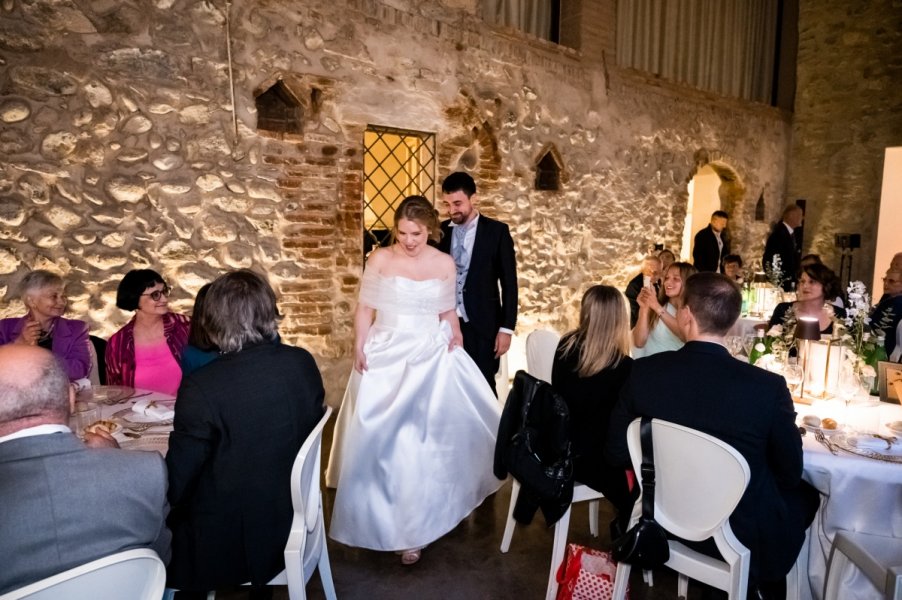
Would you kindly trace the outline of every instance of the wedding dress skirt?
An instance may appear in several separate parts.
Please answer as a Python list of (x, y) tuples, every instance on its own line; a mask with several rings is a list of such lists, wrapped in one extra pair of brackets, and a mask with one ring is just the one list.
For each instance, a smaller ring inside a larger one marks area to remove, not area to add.
[[(501, 408), (478, 368), (461, 347), (448, 352), (451, 329), (432, 309), (430, 314), (399, 314), (379, 310), (364, 347), (368, 368), (363, 374), (353, 372), (338, 416), (326, 479), (328, 485), (337, 487), (330, 532), (331, 538), (348, 545), (378, 550), (396, 551), (425, 546), (447, 533), (502, 485), (492, 472), (494, 448)], [(391, 277), (390, 287), (399, 286), (422, 301), (426, 290), (442, 283), (437, 280), (417, 281)]]

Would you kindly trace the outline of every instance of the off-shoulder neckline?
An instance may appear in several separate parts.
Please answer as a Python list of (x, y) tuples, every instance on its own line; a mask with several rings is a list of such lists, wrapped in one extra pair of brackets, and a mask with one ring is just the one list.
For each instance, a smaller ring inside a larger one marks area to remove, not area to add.
[(384, 275), (377, 272), (373, 274), (377, 277), (385, 279), (400, 279), (413, 282), (419, 283), (436, 281), (440, 282), (444, 282), (450, 280), (450, 278), (446, 279), (438, 278), (416, 279), (400, 275)]

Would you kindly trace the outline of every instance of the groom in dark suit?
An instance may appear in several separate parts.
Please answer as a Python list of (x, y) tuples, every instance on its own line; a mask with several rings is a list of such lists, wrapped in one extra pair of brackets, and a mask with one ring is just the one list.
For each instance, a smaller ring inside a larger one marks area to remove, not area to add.
[(462, 172), (454, 172), (442, 182), (443, 200), (451, 218), (441, 223), (442, 235), (438, 248), (454, 257), (457, 268), (457, 311), (460, 318), (465, 350), (473, 359), (495, 393), (495, 375), (498, 370), (501, 356), (508, 351), (516, 322), (518, 296), (514, 245), (507, 225), (481, 214), (475, 209), (476, 185), (471, 176)]
[[(631, 373), (612, 416), (606, 452), (611, 465), (630, 466), (625, 430), (636, 417), (648, 416), (674, 422), (706, 433), (722, 440), (737, 450), (747, 461), (750, 471), (750, 481), (729, 522), (737, 539), (751, 551), (750, 598), (780, 597), (781, 590), (785, 595), (785, 577), (795, 562), (819, 503), (818, 493), (802, 479), (802, 446), (791, 398), (783, 377), (733, 358), (723, 344), (723, 338), (739, 316), (742, 296), (736, 284), (721, 274), (699, 273), (690, 277), (684, 285), (684, 305), (677, 313), (677, 321), (687, 341), (683, 349), (658, 354), (635, 361)], [(712, 539), (697, 549), (717, 556)]]

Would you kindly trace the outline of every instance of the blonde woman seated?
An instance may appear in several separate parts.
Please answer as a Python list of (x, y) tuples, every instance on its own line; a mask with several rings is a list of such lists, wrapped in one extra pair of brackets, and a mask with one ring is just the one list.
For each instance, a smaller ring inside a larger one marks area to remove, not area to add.
[(697, 272), (696, 267), (684, 262), (676, 262), (671, 265), (665, 273), (660, 291), (656, 297), (653, 288), (644, 287), (637, 298), (640, 308), (637, 322), (632, 331), (632, 358), (639, 358), (666, 351), (677, 350), (685, 344), (676, 320), (677, 311), (682, 305), (682, 295), (684, 284), (688, 277)]
[(614, 287), (598, 284), (587, 290), (582, 299), (578, 329), (563, 335), (555, 354), (552, 371), (552, 385), (566, 403), (570, 411), (571, 439), (574, 455), (574, 476), (577, 481), (603, 493), (616, 509), (619, 525), (625, 530), (636, 495), (630, 491), (625, 469), (611, 465), (603, 458), (611, 414), (617, 402), (621, 387), (630, 375), (633, 361), (630, 357), (629, 309), (624, 296)]

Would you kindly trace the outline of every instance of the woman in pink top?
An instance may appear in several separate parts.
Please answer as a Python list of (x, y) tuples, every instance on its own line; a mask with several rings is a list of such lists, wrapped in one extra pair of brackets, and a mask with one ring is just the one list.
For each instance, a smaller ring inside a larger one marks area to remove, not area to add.
[(147, 269), (129, 271), (118, 286), (116, 305), (121, 309), (135, 311), (135, 317), (111, 337), (106, 348), (107, 383), (111, 385), (123, 385), (175, 395), (178, 390), (182, 374), (179, 363), (189, 333), (189, 320), (186, 316), (170, 312), (168, 307), (169, 287), (157, 272)]

